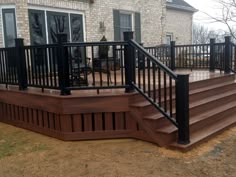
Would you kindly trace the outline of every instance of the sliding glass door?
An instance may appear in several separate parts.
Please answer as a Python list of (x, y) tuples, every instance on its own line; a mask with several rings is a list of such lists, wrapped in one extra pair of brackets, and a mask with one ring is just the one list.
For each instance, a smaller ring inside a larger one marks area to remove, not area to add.
[(29, 21), (30, 29), (31, 45), (39, 45), (46, 44), (46, 33), (45, 20), (45, 16), (44, 11), (34, 10), (29, 10)]
[(66, 33), (68, 37), (68, 42), (70, 38), (69, 29), (69, 17), (67, 13), (51, 12), (47, 12), (47, 16), (48, 34), (48, 40), (50, 44), (57, 43), (57, 34), (64, 33)]
[[(68, 37), (68, 42), (82, 42), (84, 41), (83, 20), (83, 15), (79, 14), (75, 14), (58, 12), (46, 11), (29, 9), (29, 14), (30, 35), (31, 39), (31, 45), (35, 45), (46, 44), (46, 43), (51, 44), (57, 43), (57, 34), (62, 33), (66, 33)], [(46, 14), (46, 19), (45, 17)], [(47, 36), (46, 34), (47, 31)]]

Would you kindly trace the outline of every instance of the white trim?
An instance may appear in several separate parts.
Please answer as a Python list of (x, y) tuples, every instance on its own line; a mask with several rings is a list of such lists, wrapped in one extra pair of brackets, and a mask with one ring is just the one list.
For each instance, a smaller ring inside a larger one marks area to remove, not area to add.
[(71, 14), (72, 13), (84, 15), (84, 12), (82, 11), (75, 10), (71, 9), (61, 8), (54, 7), (40, 6), (34, 5), (30, 5), (29, 4), (28, 9), (36, 10), (49, 11), (56, 12), (69, 13)]
[(45, 20), (46, 36), (47, 40), (46, 38), (47, 45), (49, 43), (48, 34), (48, 30), (47, 15), (47, 11), (54, 12), (64, 13), (69, 14), (69, 28), (70, 42), (71, 40), (71, 27), (70, 23), (71, 25), (70, 16), (71, 14), (75, 14), (82, 15), (83, 23), (83, 34), (84, 42), (86, 42), (87, 36), (86, 38), (87, 33), (86, 35), (85, 16), (85, 12), (81, 11), (68, 9), (56, 8), (41, 6), (30, 5), (29, 4), (28, 9), (33, 10), (39, 10), (44, 11), (45, 15)]
[(132, 24), (131, 23), (132, 27), (131, 25), (132, 31), (135, 31), (135, 12), (123, 10), (119, 10), (120, 14), (124, 14), (131, 15), (131, 20), (132, 20), (131, 22)]
[(16, 6), (13, 4), (10, 4), (6, 5), (0, 5), (1, 22), (2, 32), (3, 47), (4, 47), (6, 46), (5, 41), (5, 35), (3, 23), (3, 13), (2, 13), (3, 11), (1, 10), (6, 9), (13, 9), (15, 10), (14, 15), (15, 13), (15, 21), (16, 25), (15, 23), (16, 31), (16, 37), (18, 37), (18, 30), (17, 25), (16, 10)]

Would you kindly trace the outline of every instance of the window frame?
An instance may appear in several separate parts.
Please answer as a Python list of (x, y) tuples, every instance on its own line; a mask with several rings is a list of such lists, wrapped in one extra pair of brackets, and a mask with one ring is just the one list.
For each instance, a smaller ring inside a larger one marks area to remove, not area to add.
[(165, 39), (165, 43), (168, 45), (169, 45), (171, 44), (167, 44), (167, 37), (170, 37), (170, 43), (173, 39), (173, 33), (166, 33)]
[(55, 8), (47, 7), (35, 6), (31, 5), (27, 8), (30, 10), (43, 11), (44, 13), (46, 34), (46, 44), (49, 44), (48, 23), (48, 21), (47, 12), (51, 12), (68, 14), (69, 30), (69, 38), (68, 36), (70, 43), (72, 39), (71, 32), (71, 15), (82, 15), (83, 35), (83, 42), (86, 42), (87, 36), (86, 32), (85, 17), (85, 13), (82, 11), (73, 10), (69, 9), (65, 9)]
[(1, 20), (2, 34), (2, 41), (3, 41), (2, 43), (3, 47), (6, 47), (6, 38), (4, 21), (5, 21), (3, 14), (3, 10), (13, 10), (14, 8), (14, 19), (15, 25), (14, 23), (15, 27), (15, 34), (17, 39), (18, 33), (17, 24), (16, 9), (15, 5), (0, 5)]
[[(119, 17), (120, 15), (119, 19), (121, 16), (121, 14), (126, 15), (130, 15), (131, 17), (131, 31), (135, 31), (135, 12), (127, 11), (123, 10), (119, 10)], [(122, 40), (122, 35), (120, 31), (120, 40)], [(121, 32), (121, 25), (119, 27)]]

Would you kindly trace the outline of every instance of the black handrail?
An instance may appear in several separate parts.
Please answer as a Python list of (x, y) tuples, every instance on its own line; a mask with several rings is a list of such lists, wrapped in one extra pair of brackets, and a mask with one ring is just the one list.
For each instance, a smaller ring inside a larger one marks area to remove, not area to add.
[(111, 41), (108, 41), (104, 42), (85, 42), (69, 43), (63, 43), (63, 46), (71, 46), (69, 47), (78, 46), (105, 46), (120, 45), (128, 45), (128, 43), (123, 41), (119, 41), (115, 42)]
[(174, 125), (178, 128), (178, 133), (179, 137), (178, 142), (182, 144), (187, 144), (190, 142), (189, 137), (189, 75), (178, 75), (153, 56), (144, 48), (132, 39), (129, 41), (129, 45), (133, 48), (128, 48), (130, 54), (127, 58), (132, 66), (134, 62), (137, 67), (130, 67), (131, 70), (130, 75), (131, 83), (131, 87), (138, 91), (148, 101), (166, 118)]
[(141, 52), (144, 56), (145, 55), (150, 59), (163, 70), (171, 76), (172, 76), (173, 79), (177, 80), (177, 74), (175, 73), (170, 69), (162, 63), (159, 61), (145, 50), (142, 46), (139, 45), (136, 41), (132, 40), (128, 43), (132, 46), (138, 49), (140, 53)]

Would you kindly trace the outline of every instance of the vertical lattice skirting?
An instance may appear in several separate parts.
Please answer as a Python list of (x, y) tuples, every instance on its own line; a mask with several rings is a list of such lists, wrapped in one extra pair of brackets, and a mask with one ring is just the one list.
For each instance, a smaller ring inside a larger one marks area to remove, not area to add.
[(118, 138), (122, 138), (137, 137), (139, 133), (143, 134), (144, 132), (140, 130), (139, 126), (135, 120), (130, 117), (129, 113), (125, 112), (112, 112), (92, 113), (70, 114), (60, 114), (54, 113), (32, 108), (23, 107), (11, 104), (0, 102), (0, 121), (6, 123), (19, 127), (23, 128), (44, 134), (53, 137), (63, 140), (84, 140), (95, 139)]

